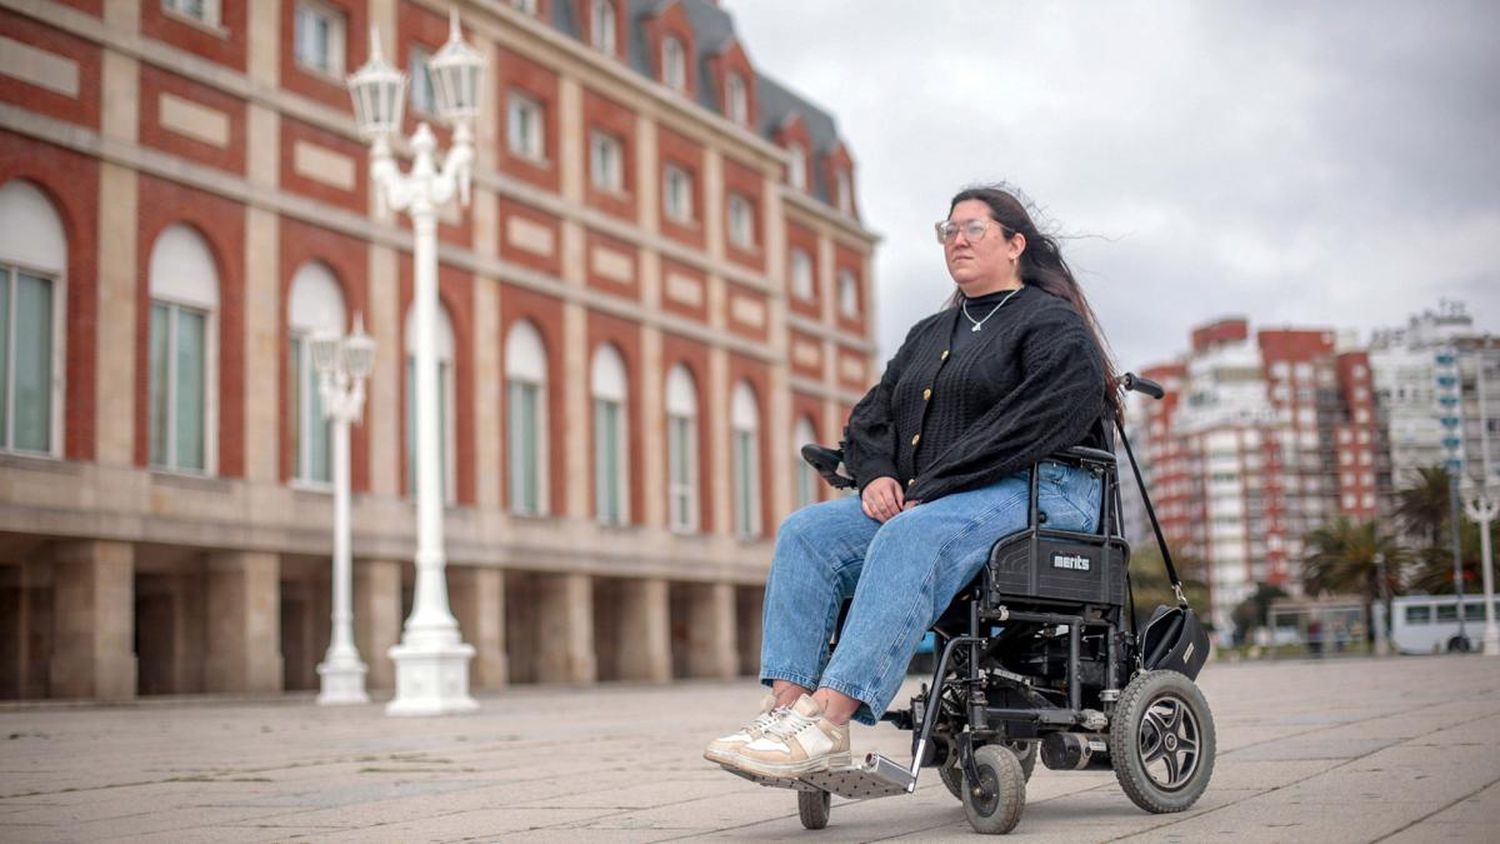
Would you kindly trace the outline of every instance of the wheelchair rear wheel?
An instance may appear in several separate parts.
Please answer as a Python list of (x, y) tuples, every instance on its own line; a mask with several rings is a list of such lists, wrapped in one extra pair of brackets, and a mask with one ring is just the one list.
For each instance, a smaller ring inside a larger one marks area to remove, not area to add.
[(1141, 673), (1127, 685), (1114, 712), (1109, 734), (1110, 756), (1120, 786), (1136, 805), (1151, 813), (1181, 812), (1194, 804), (1205, 790), (1212, 775), (1216, 747), (1214, 721), (1202, 693), (1191, 680), (1176, 671), (1158, 670)]
[(823, 791), (806, 791), (798, 790), (798, 797), (799, 817), (804, 828), (810, 830), (817, 830), (825, 828), (829, 820), (831, 803), (831, 796), (829, 792)]
[(1004, 834), (1010, 832), (1018, 823), (1024, 810), (1026, 781), (1019, 760), (1011, 750), (1001, 745), (986, 745), (975, 750), (974, 759), (979, 775), (979, 783), (963, 782), (963, 803), (966, 817), (975, 831), (984, 834)]

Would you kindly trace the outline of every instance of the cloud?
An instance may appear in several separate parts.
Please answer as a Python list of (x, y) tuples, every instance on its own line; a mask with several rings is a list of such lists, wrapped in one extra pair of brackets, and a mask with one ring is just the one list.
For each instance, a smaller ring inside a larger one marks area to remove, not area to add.
[(858, 163), (858, 191), (865, 223), (886, 237), (876, 253), (880, 342), (888, 356), (916, 314), (936, 309), (952, 287), (929, 232), (953, 191), (967, 183), (1004, 180), (1024, 187), (1063, 242), (1124, 366), (1137, 367), (1182, 353), (1193, 325), (1228, 314), (1246, 314), (1254, 324), (1368, 329), (1400, 323), (1444, 297), (1465, 299), (1480, 325), (1500, 333), (1500, 168), (1500, 57), (1491, 36), (1500, 29), (1500, 5), (1485, 3), (1226, 4), (936, 3), (745, 0), (727, 3), (753, 62), (833, 111)]

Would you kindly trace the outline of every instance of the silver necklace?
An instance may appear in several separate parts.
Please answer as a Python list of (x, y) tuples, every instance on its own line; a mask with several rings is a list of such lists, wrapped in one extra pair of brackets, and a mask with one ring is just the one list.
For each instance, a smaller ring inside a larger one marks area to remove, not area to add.
[(987, 321), (1014, 296), (1023, 288), (1018, 287), (1000, 301), (986, 316), (981, 319), (976, 321), (969, 313), (967, 309), (967, 297), (961, 305), (963, 315), (972, 323), (971, 332), (979, 332), (982, 328), (983, 324)]

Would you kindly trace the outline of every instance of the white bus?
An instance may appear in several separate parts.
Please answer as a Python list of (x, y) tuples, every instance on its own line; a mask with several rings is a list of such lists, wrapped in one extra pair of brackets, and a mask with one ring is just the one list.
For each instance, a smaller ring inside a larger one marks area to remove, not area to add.
[[(1460, 649), (1456, 640), (1459, 635), (1459, 606), (1455, 595), (1417, 595), (1398, 597), (1392, 600), (1391, 640), (1397, 652), (1409, 654), (1428, 654)], [(1477, 648), (1482, 638), (1485, 619), (1483, 594), (1464, 596), (1463, 609), (1466, 635), (1471, 648)], [(1496, 601), (1496, 616), (1500, 619), (1500, 601)], [(1381, 614), (1381, 607), (1377, 602), (1376, 613)]]

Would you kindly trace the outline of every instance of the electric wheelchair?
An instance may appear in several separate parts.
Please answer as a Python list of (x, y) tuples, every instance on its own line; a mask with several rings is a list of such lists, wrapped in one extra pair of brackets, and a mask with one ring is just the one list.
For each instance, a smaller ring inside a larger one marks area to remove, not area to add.
[[(1186, 601), (1124, 431), (1119, 431), (1168, 569), (1178, 605), (1158, 607), (1148, 623), (1137, 630), (1128, 572), (1130, 549), (1123, 535), (1116, 457), (1108, 451), (1077, 446), (1046, 458), (1086, 469), (1103, 479), (1099, 530), (1087, 534), (1048, 528), (1038, 505), (1037, 472), (1031, 472), (1029, 528), (998, 540), (984, 569), (932, 627), (938, 656), (932, 676), (906, 709), (887, 711), (881, 718), (912, 734), (912, 761), (908, 766), (874, 753), (855, 766), (784, 779), (761, 778), (726, 766), (726, 770), (764, 785), (796, 789), (804, 828), (822, 829), (829, 820), (831, 795), (866, 798), (914, 792), (919, 769), (933, 766), (978, 833), (1003, 834), (1015, 828), (1024, 809), (1026, 784), (1038, 760), (1053, 770), (1113, 769), (1124, 792), (1138, 807), (1153, 813), (1179, 812), (1193, 805), (1208, 786), (1214, 764), (1215, 730), (1209, 707), (1193, 681), (1209, 654), (1208, 636)], [(800, 453), (833, 487), (852, 488), (855, 482), (839, 472), (843, 450), (806, 444)], [(1121, 386), (1161, 398), (1160, 386), (1127, 373)]]

